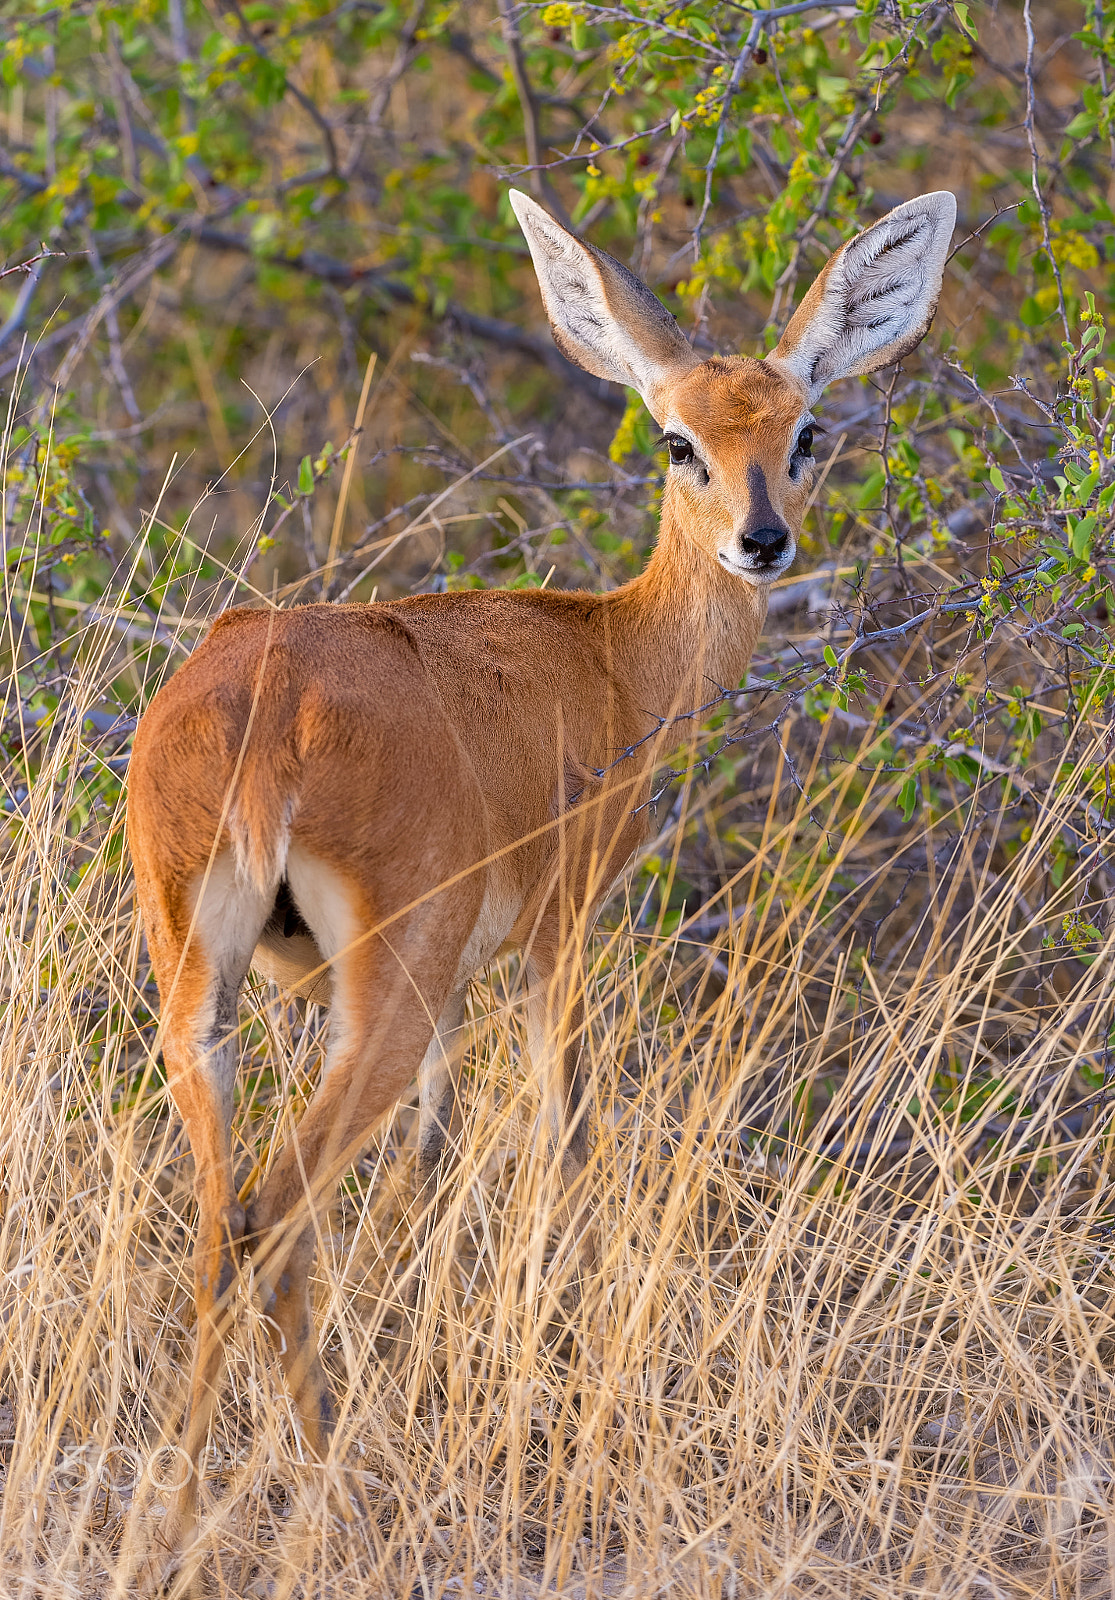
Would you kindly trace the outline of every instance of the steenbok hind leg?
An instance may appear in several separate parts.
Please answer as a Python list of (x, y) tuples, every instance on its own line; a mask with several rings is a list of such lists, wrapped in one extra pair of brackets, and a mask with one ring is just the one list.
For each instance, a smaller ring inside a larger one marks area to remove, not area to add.
[[(184, 905), (176, 916), (150, 916), (148, 939), (163, 1004), (162, 1044), (168, 1084), (188, 1135), (194, 1160), (198, 1215), (194, 1257), (196, 1328), (188, 1414), (182, 1443), (192, 1469), (179, 1497), (180, 1533), (187, 1534), (196, 1508), (198, 1462), (207, 1437), (214, 1406), (223, 1342), (229, 1326), (229, 1301), (234, 1296), (244, 1215), (234, 1190), (230, 1151), (230, 1134), (237, 1055), (237, 999), (267, 908), (267, 898), (237, 883), (228, 856), (219, 856), (213, 865), (197, 912)], [(173, 929), (188, 929), (192, 920), (193, 930), (186, 947)]]
[(376, 1122), (396, 1101), (413, 1078), (434, 1033), (434, 1021), (444, 1009), (460, 952), (429, 936), (415, 914), (415, 927), (391, 925), (391, 947), (379, 936), (363, 937), (335, 957), (330, 1043), (320, 1083), (288, 1145), (280, 1153), (257, 1199), (248, 1208), (247, 1229), (262, 1302), (297, 1407), (307, 1447), (324, 1456), (333, 1424), (333, 1407), (314, 1336), (308, 1280), (316, 1241), (316, 1215), (328, 1202), (340, 1174), (362, 1148)]

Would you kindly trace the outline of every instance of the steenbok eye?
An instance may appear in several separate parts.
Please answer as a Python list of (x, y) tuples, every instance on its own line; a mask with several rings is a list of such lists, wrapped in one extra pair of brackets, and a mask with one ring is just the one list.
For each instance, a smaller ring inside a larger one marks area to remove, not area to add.
[(685, 464), (693, 461), (694, 457), (693, 446), (683, 437), (673, 435), (667, 437), (666, 441), (668, 445), (671, 463), (676, 464)]
[(799, 434), (793, 450), (793, 455), (798, 458), (805, 459), (812, 456), (814, 433), (812, 427), (806, 427)]

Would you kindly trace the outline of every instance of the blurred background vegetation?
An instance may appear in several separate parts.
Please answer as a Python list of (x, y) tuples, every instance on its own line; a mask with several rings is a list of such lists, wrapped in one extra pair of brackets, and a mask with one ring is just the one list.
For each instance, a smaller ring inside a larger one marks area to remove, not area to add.
[[(738, 1527), (782, 1570), (780, 1551), (840, 1563), (886, 1564), (896, 1526), (909, 1542), (909, 1582), (936, 1594), (1031, 1560), (1028, 1594), (1081, 1592), (1088, 1549), (1109, 1593), (1111, 1386), (1110, 1195), (1112, 1044), (1112, 537), (1115, 530), (1115, 357), (1104, 345), (1115, 272), (1115, 5), (1109, 0), (894, 0), (523, 5), (508, 0), (20, 2), (0, 17), (0, 380), (6, 416), (2, 467), (3, 897), (6, 1170), (40, 1224), (34, 1259), (72, 1262), (42, 1317), (50, 1330), (86, 1255), (43, 1195), (100, 1192), (81, 1166), (126, 1103), (159, 1109), (162, 1172), (175, 1138), (152, 1061), (155, 997), (131, 917), (120, 803), (135, 716), (220, 608), (494, 584), (611, 587), (638, 570), (653, 539), (661, 472), (650, 421), (631, 397), (572, 368), (554, 350), (506, 189), (517, 184), (644, 277), (701, 350), (764, 352), (833, 248), (895, 204), (931, 188), (956, 192), (960, 218), (939, 312), (925, 343), (897, 369), (837, 385), (824, 400), (817, 486), (796, 571), (776, 589), (747, 683), (711, 687), (656, 791), (659, 833), (607, 915), (591, 963), (594, 1074), (606, 1123), (684, 1174), (704, 1243), (664, 1227), (657, 1176), (636, 1219), (622, 1172), (599, 1179), (627, 1228), (678, 1245), (668, 1313), (638, 1359), (672, 1396), (678, 1347), (697, 1351), (676, 1427), (727, 1452), (693, 1526)], [(285, 1102), (275, 1030), (304, 1063), (314, 1038), (255, 995), (238, 1139), (261, 1162)], [(748, 1343), (765, 1310), (840, 1347), (804, 1385), (791, 1470), (780, 1355)], [(504, 1088), (517, 1083), (513, 969), (478, 990), (479, 1055)], [(662, 1491), (626, 1548), (656, 1550), (677, 1483), (696, 1484), (711, 1462), (662, 1454), (649, 1423), (641, 1479)], [(190, 1234), (182, 1163), (134, 1226), (164, 1264)], [(854, 1498), (860, 1437), (902, 1437), (895, 1501)], [(935, 1588), (911, 1532), (936, 1496), (969, 1492), (949, 1531)], [(394, 1199), (366, 1199), (387, 1156), (358, 1172), (345, 1227), (391, 1238)], [(785, 1227), (786, 1283), (750, 1278), (739, 1238)], [(725, 1345), (754, 1417), (732, 1388), (706, 1338), (734, 1292), (750, 1309)], [(152, 1340), (180, 1337), (170, 1288), (144, 1278)], [(55, 1120), (86, 1129), (64, 1179), (54, 1165)], [(1009, 1370), (1051, 1374), (1011, 1412), (999, 1382)], [(74, 1399), (56, 1437), (88, 1439), (97, 1407)], [(29, 1247), (12, 1203), (0, 1242), (13, 1273)], [(491, 1328), (472, 1281), (439, 1302)], [(539, 1471), (551, 1518), (566, 1489), (555, 1453)], [(40, 1370), (27, 1353), (0, 1383), (18, 1398)], [(621, 1451), (608, 1504), (636, 1503)], [(1009, 1500), (1002, 1483), (1041, 1480), (1041, 1503)], [(404, 1474), (415, 1439), (405, 1433), (383, 1475)], [(486, 1478), (460, 1494), (497, 1519)], [(958, 1332), (934, 1390), (941, 1326)], [(981, 1393), (959, 1420), (940, 1393)], [(413, 1509), (392, 1525), (405, 1567)], [(908, 1317), (907, 1283), (938, 1297)], [(841, 1234), (851, 1193), (866, 1231)], [(384, 1135), (383, 1151), (405, 1145), (406, 1117)], [(683, 1298), (697, 1279), (710, 1302), (692, 1313)], [(146, 1437), (138, 1401), (123, 1435)], [(885, 1382), (858, 1351), (890, 1361)]]

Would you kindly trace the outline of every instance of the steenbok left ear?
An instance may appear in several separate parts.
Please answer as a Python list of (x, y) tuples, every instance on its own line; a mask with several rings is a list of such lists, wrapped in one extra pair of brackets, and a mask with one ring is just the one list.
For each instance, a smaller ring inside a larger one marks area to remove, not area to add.
[(767, 359), (804, 385), (810, 405), (835, 379), (874, 371), (899, 359), (913, 349), (927, 332), (935, 312), (956, 214), (956, 198), (947, 191), (936, 191), (899, 206), (839, 249), (831, 258), (795, 312), (779, 344)]

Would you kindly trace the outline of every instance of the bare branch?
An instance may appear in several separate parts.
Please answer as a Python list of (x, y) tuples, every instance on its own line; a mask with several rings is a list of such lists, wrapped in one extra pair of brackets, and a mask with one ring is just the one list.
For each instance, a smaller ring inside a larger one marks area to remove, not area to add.
[(1026, 99), (1027, 103), (1024, 125), (1031, 157), (1031, 185), (1041, 220), (1044, 250), (1050, 264), (1056, 285), (1060, 315), (1066, 340), (1072, 341), (1060, 270), (1053, 249), (1049, 223), (1049, 207), (1041, 189), (1039, 161), (1034, 125), (1035, 91), (1034, 56), (1035, 43), (1031, 11), (1032, 0), (1024, 0), (1023, 14), (1027, 40), (1027, 52), (1025, 68)]
[(0, 272), (0, 278), (19, 272), (25, 273), (25, 280), (18, 294), (12, 312), (0, 328), (0, 350), (22, 327), (42, 277), (47, 259), (66, 256), (66, 252), (54, 251), (44, 246), (38, 254)]

